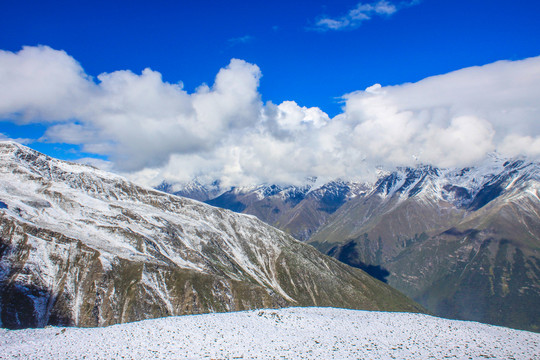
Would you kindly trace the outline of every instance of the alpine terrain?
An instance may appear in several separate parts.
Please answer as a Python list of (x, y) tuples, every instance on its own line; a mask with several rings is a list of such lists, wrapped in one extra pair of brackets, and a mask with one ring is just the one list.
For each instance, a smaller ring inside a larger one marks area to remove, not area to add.
[(207, 201), (216, 205), (254, 215), (347, 264), (360, 268), (408, 295), (437, 315), (453, 318), (473, 320), (531, 330), (540, 331), (540, 310), (535, 304), (540, 304), (540, 164), (519, 159), (507, 160), (493, 155), (480, 166), (461, 169), (443, 169), (427, 166), (398, 169), (392, 172), (379, 172), (378, 180), (371, 184), (340, 181), (334, 181), (317, 187), (311, 180), (303, 187), (267, 185), (249, 188), (235, 188)]
[(134, 184), (121, 177), (87, 166), (57, 160), (13, 142), (0, 142), (0, 325), (7, 328), (42, 327), (46, 325), (79, 326), (101, 326), (164, 316), (288, 306), (329, 306), (359, 309), (418, 312), (423, 309), (400, 293), (356, 268), (350, 267), (328, 256), (251, 216), (239, 214)]

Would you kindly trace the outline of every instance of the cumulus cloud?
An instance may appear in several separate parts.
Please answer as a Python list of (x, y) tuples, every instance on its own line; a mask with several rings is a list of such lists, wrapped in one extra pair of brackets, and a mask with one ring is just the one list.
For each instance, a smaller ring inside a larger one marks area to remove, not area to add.
[(54, 51), (47, 47), (25, 47), (17, 53), (0, 50), (0, 116), (4, 117), (9, 116), (21, 123), (33, 121), (38, 118), (42, 121), (55, 121), (76, 116), (75, 109), (80, 109), (84, 107), (82, 100), (85, 95), (92, 92), (94, 85), (85, 74), (81, 66), (71, 57), (62, 51)]
[(82, 145), (84, 151), (109, 156), (119, 170), (132, 171), (145, 167), (159, 166), (167, 162), (172, 153), (188, 153), (205, 151), (213, 148), (224, 138), (223, 134), (253, 126), (259, 117), (261, 105), (258, 90), (260, 71), (257, 66), (235, 59), (219, 72), (212, 87), (203, 85), (193, 94), (186, 93), (179, 84), (170, 84), (163, 81), (160, 73), (146, 68), (140, 75), (127, 71), (100, 74), (95, 81), (85, 74), (80, 65), (71, 57), (64, 52), (42, 46), (38, 47), (26, 47), (17, 53), (0, 52), (0, 117), (19, 122), (53, 122), (41, 140)]
[(503, 141), (499, 148), (502, 155), (510, 157), (515, 156), (515, 154), (519, 154), (525, 156), (536, 158), (540, 158), (540, 136), (534, 136), (514, 134), (509, 134), (511, 135), (506, 136)]
[(501, 61), (480, 67), (471, 67), (443, 75), (430, 77), (416, 83), (384, 87), (376, 86), (346, 95), (346, 107), (343, 116), (353, 123), (357, 144), (384, 162), (396, 164), (412, 164), (410, 160), (436, 164), (440, 166), (464, 166), (481, 160), (487, 152), (496, 150), (510, 156), (519, 154), (534, 155), (535, 151), (517, 147), (513, 139), (529, 136), (531, 140), (523, 142), (534, 145), (540, 134), (540, 107), (536, 99), (540, 89), (540, 57), (517, 61)]
[(371, 3), (358, 3), (354, 8), (350, 10), (343, 16), (334, 18), (330, 17), (321, 17), (316, 23), (316, 29), (320, 31), (341, 30), (354, 29), (358, 27), (364, 22), (371, 19), (375, 16), (389, 16), (395, 13), (402, 8), (418, 4), (418, 0), (406, 2), (393, 3), (386, 0), (381, 0)]
[(258, 89), (262, 71), (255, 65), (235, 59), (219, 71), (212, 85), (202, 85), (193, 93), (186, 92), (181, 85), (164, 82), (159, 72), (147, 68), (139, 75), (126, 70), (101, 74), (95, 79), (87, 76), (78, 62), (64, 52), (45, 47), (27, 47), (17, 53), (0, 51), (0, 119), (17, 123), (41, 122), (48, 128), (40, 140), (81, 145), (84, 152), (108, 156), (109, 162), (81, 160), (119, 171), (140, 182), (155, 186), (162, 181), (188, 181), (194, 178), (209, 182), (219, 179), (226, 186), (260, 183), (301, 183), (310, 175), (328, 180), (338, 178), (364, 178), (373, 174), (376, 167), (414, 166), (421, 163), (447, 167), (475, 165), (493, 150), (507, 156), (540, 157), (540, 104), (537, 99), (540, 92), (540, 57), (516, 61), (503, 61), (427, 78), (418, 82), (392, 86), (375, 85), (343, 96), (343, 112), (332, 119), (318, 107), (307, 108), (293, 101), (263, 103)]

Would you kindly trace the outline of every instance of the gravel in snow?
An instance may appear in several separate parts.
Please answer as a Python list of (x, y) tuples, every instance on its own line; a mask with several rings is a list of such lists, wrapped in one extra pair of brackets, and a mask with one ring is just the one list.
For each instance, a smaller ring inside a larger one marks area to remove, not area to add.
[(540, 334), (471, 322), (450, 320), (418, 314), (361, 311), (330, 308), (289, 308), (277, 310), (270, 309), (231, 313), (210, 314), (163, 318), (100, 328), (72, 328), (50, 327), (42, 329), (10, 330), (0, 329), (0, 359), (229, 359), (540, 359)]

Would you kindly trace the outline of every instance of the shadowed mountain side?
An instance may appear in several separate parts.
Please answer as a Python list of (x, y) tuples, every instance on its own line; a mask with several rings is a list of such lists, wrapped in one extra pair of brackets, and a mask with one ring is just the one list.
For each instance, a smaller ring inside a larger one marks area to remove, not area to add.
[(378, 265), (367, 264), (359, 260), (360, 256), (357, 249), (359, 245), (354, 240), (339, 246), (335, 246), (328, 251), (328, 255), (333, 257), (342, 262), (354, 267), (361, 269), (370, 275), (383, 282), (387, 283), (387, 278), (390, 274), (390, 272)]

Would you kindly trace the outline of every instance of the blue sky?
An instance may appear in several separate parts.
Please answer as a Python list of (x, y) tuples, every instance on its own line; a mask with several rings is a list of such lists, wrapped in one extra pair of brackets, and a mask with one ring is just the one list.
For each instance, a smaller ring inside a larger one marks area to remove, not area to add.
[[(285, 101), (295, 101), (299, 107), (317, 108), (332, 118), (343, 113), (344, 95), (364, 89), (377, 83), (384, 87), (417, 82), (428, 77), (503, 60), (520, 60), (540, 55), (540, 3), (536, 1), (435, 0), (405, 1), (264, 1), (258, 2), (222, 1), (27, 1), (3, 0), (0, 4), (0, 50), (16, 54), (24, 46), (44, 45), (55, 50), (62, 50), (82, 67), (83, 71), (97, 83), (99, 74), (128, 70), (139, 76), (145, 67), (159, 72), (164, 83), (175, 84), (181, 82), (186, 93), (194, 94), (203, 82), (212, 87), (217, 73), (228, 66), (232, 59), (240, 59), (259, 68), (262, 75), (257, 85), (257, 94), (261, 103), (281, 104)], [(40, 121), (39, 116), (30, 121), (23, 121), (11, 112), (0, 112), (4, 121), (0, 122), (0, 131), (4, 137), (42, 139), (29, 145), (61, 158), (72, 159), (90, 156), (118, 163), (122, 157), (112, 150), (99, 150), (80, 141), (70, 141), (64, 136), (59, 142), (41, 137), (56, 123), (65, 123), (66, 119)], [(130, 171), (164, 165), (164, 159), (161, 165), (151, 163), (128, 167)], [(167, 155), (186, 154), (185, 150), (171, 149)], [(83, 119), (71, 118), (72, 123), (87, 125)], [(21, 108), (14, 112), (20, 114), (27, 110)], [(191, 155), (197, 151), (191, 148), (187, 152)]]

